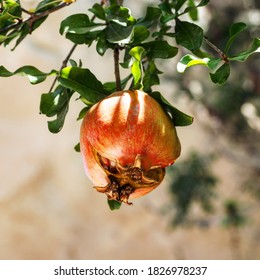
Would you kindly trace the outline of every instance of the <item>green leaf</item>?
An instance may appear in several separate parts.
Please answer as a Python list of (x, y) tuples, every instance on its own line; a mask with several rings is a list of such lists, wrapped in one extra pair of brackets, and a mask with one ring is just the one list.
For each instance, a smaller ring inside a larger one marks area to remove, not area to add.
[(226, 55), (229, 50), (232, 44), (235, 39), (242, 31), (246, 29), (246, 24), (242, 22), (238, 22), (240, 23), (236, 23), (232, 24), (229, 30), (229, 39), (225, 48), (224, 52)]
[(210, 58), (208, 62), (208, 65), (209, 69), (213, 70), (217, 68), (218, 64), (222, 61), (221, 58)]
[(144, 26), (135, 26), (133, 30), (133, 36), (132, 40), (131, 45), (138, 45), (140, 44), (148, 38), (150, 33), (146, 27)]
[(68, 17), (64, 20), (61, 22), (60, 29), (60, 34), (65, 34), (69, 33), (78, 34), (85, 34), (97, 27), (104, 24), (97, 24), (90, 21), (89, 17), (85, 14), (75, 14)]
[(137, 46), (133, 48), (129, 51), (129, 54), (133, 57), (139, 62), (141, 62), (142, 59), (144, 55), (145, 51), (145, 49), (144, 48), (140, 46)]
[(133, 25), (135, 24), (135, 20), (131, 13), (130, 9), (127, 8), (122, 6), (116, 5), (110, 5), (105, 9), (106, 19), (109, 22), (113, 22), (123, 26), (128, 26)]
[(20, 68), (13, 72), (8, 71), (5, 67), (1, 66), (0, 67), (0, 76), (3, 77), (10, 77), (16, 75), (18, 75), (27, 76), (31, 84), (37, 84), (43, 82), (48, 76), (57, 74), (57, 71), (53, 70), (51, 72), (47, 73), (42, 72), (33, 66), (24, 66)]
[(51, 8), (58, 6), (62, 1), (58, 0), (44, 0), (40, 2), (39, 3), (36, 8), (35, 11), (37, 13), (43, 12), (50, 9)]
[(105, 30), (106, 40), (111, 43), (124, 44), (128, 44), (132, 41), (133, 33), (133, 26), (123, 26), (113, 22), (111, 22), (107, 27)]
[(107, 200), (110, 210), (114, 211), (112, 210), (116, 210), (120, 209), (121, 205), (121, 203), (117, 201), (113, 200), (108, 200), (110, 199)]
[[(174, 4), (167, 1), (161, 1), (163, 2), (159, 4), (159, 6), (162, 12), (162, 14), (160, 18), (160, 22), (162, 25), (162, 27), (168, 22), (176, 18), (176, 14), (173, 11)], [(176, 12), (177, 14), (177, 11)]]
[(106, 97), (106, 92), (102, 84), (89, 69), (86, 69), (77, 67), (73, 67), (69, 66), (70, 67), (63, 68), (61, 72), (60, 76), (58, 80), (64, 87), (68, 88), (77, 92), (90, 103), (94, 104), (105, 97)]
[(143, 81), (144, 89), (143, 87), (144, 92), (150, 92), (153, 85), (157, 85), (160, 84), (159, 74), (163, 74), (162, 73), (156, 66), (154, 61), (153, 60), (149, 60), (147, 68), (144, 75)]
[(175, 7), (176, 12), (180, 10), (180, 9), (184, 4), (187, 0), (178, 0)]
[[(24, 23), (24, 25), (23, 23), (19, 29), (19, 32), (17, 32), (17, 36), (15, 37), (18, 37), (13, 48), (12, 49), (13, 52), (16, 48), (26, 37), (28, 35), (33, 31), (31, 25), (30, 27), (28, 23)], [(6, 42), (5, 40), (5, 45), (8, 45), (9, 44), (11, 40), (7, 40)], [(12, 35), (12, 32), (11, 33)]]
[(158, 5), (162, 13), (162, 17), (164, 15), (172, 15), (174, 14), (172, 9), (174, 8), (174, 4), (176, 7), (176, 3), (173, 3), (173, 0), (171, 4), (169, 1), (160, 1), (162, 2)]
[(190, 7), (189, 11), (189, 15), (193, 21), (197, 21), (198, 19), (198, 11), (196, 6), (194, 0), (189, 0), (188, 3), (189, 8), (188, 6), (189, 9)]
[(210, 73), (211, 80), (215, 83), (218, 84), (223, 84), (228, 78), (230, 74), (230, 65), (228, 63), (224, 63), (220, 68), (219, 67), (215, 73)]
[(68, 111), (70, 98), (74, 92), (63, 87), (63, 86), (59, 85), (55, 90), (54, 92), (47, 93), (41, 95), (40, 110), (41, 113), (46, 115), (47, 117), (51, 117), (56, 116), (56, 119), (52, 120), (53, 121), (48, 121), (48, 127), (51, 133), (58, 133), (62, 128), (64, 124), (66, 115)]
[(96, 47), (96, 51), (97, 51), (99, 55), (103, 56), (107, 50), (107, 49), (111, 48), (112, 50), (114, 47), (114, 45), (113, 44), (108, 42), (106, 39), (106, 33), (105, 35), (106, 30), (104, 30), (100, 32), (98, 37)]
[(184, 73), (184, 71), (188, 68), (192, 66), (201, 65), (208, 66), (208, 62), (211, 60), (208, 58), (204, 58), (202, 59), (189, 54), (184, 56), (183, 56), (180, 60), (177, 65), (177, 71), (180, 73)]
[(92, 31), (94, 30), (103, 25), (104, 24), (97, 24), (92, 22), (86, 14), (75, 14), (68, 17), (64, 20), (61, 22), (60, 29), (60, 34), (65, 34), (66, 38), (77, 44), (89, 44), (93, 42), (93, 41), (97, 39), (97, 33), (101, 31), (95, 30), (97, 31)]
[(199, 7), (206, 6), (209, 2), (211, 0), (201, 0), (201, 2), (196, 6)]
[(221, 58), (209, 58), (207, 57), (203, 58), (199, 58), (195, 56), (189, 54), (184, 56), (183, 56), (177, 64), (177, 71), (180, 73), (184, 73), (185, 70), (193, 66), (202, 65), (207, 67), (211, 70), (212, 70), (216, 69), (221, 60)]
[(192, 23), (178, 20), (176, 20), (176, 25), (175, 29), (176, 35), (176, 40), (177, 44), (181, 45), (191, 51), (197, 50), (201, 47), (203, 40), (203, 31), (201, 27)]
[(84, 107), (80, 112), (78, 116), (77, 120), (79, 120), (83, 119), (87, 112), (90, 108), (90, 106), (86, 106), (88, 107)]
[(74, 147), (74, 149), (76, 152), (80, 152), (80, 143), (76, 144)]
[(143, 72), (142, 59), (145, 53), (145, 49), (143, 47), (137, 46), (136, 46), (129, 51), (129, 53), (134, 59), (134, 61), (131, 68), (131, 72), (134, 78), (134, 88), (136, 89), (140, 89), (141, 86), (142, 88), (142, 78)]
[[(189, 0), (189, 2), (190, 2), (188, 7), (186, 8), (182, 14), (189, 13), (190, 17), (194, 20), (198, 20), (198, 16), (197, 14), (198, 8), (206, 5), (209, 3), (209, 0), (203, 0), (197, 5), (196, 6), (194, 0)], [(193, 4), (192, 2), (194, 2), (194, 6)]]
[(105, 12), (103, 8), (100, 4), (96, 3), (97, 4), (94, 4), (92, 8), (88, 10), (90, 11), (98, 18), (102, 20), (105, 20), (106, 19)]
[(21, 18), (22, 12), (21, 7), (19, 1), (9, 0), (4, 0), (6, 1), (1, 1), (2, 5), (2, 7), (1, 5), (2, 10), (0, 14), (0, 28), (2, 28), (9, 25), (10, 24), (14, 23), (15, 21), (16, 20)]
[(66, 104), (61, 111), (57, 114), (57, 118), (55, 120), (49, 121), (48, 122), (48, 127), (49, 131), (53, 133), (57, 133), (60, 132), (63, 127), (65, 120), (65, 118), (67, 114), (69, 108), (69, 104), (67, 102)]
[(147, 56), (151, 59), (159, 58), (166, 59), (174, 57), (178, 52), (178, 48), (169, 45), (167, 41), (153, 41), (149, 42), (142, 44), (142, 47), (146, 50)]
[(137, 24), (138, 25), (143, 26), (148, 28), (154, 24), (156, 20), (160, 18), (161, 14), (162, 13), (160, 9), (156, 7), (147, 7), (146, 13), (145, 17), (138, 19)]
[(161, 94), (161, 93), (156, 91), (149, 94), (151, 96), (161, 104), (165, 110), (165, 111), (169, 113), (173, 122), (175, 126), (187, 126), (192, 124), (193, 122), (193, 117), (190, 116), (180, 111), (176, 108), (171, 105)]
[(153, 32), (152, 37), (156, 37), (159, 39), (157, 40), (162, 40), (163, 38), (163, 36), (175, 37), (175, 33), (171, 32), (167, 32), (170, 31), (172, 28), (173, 27), (166, 25), (163, 24), (158, 32), (156, 31), (157, 32)]
[(22, 12), (21, 10), (20, 1), (16, 0), (3, 0), (5, 1), (1, 1), (1, 6), (3, 10), (3, 12), (7, 12), (11, 15), (15, 16), (20, 17)]
[(40, 108), (40, 112), (48, 117), (50, 117), (54, 116), (60, 111), (63, 106), (67, 101), (67, 100), (66, 96), (64, 99), (65, 94), (62, 96), (63, 93), (65, 88), (61, 86), (58, 86), (56, 90), (53, 92), (41, 94)]
[(243, 62), (251, 55), (254, 53), (259, 52), (260, 52), (260, 40), (259, 38), (255, 38), (247, 50), (243, 51), (236, 55), (231, 57), (228, 57), (229, 60), (233, 60)]
[(7, 36), (3, 35), (0, 35), (0, 44), (3, 43), (4, 43), (5, 46), (9, 44), (9, 42), (13, 40), (13, 39), (19, 35), (19, 32), (12, 32), (14, 33), (10, 33), (12, 34)]

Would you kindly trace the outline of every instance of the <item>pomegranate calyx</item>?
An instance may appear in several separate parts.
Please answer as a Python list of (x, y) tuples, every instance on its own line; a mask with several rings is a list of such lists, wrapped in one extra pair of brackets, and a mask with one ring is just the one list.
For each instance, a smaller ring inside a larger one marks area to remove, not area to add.
[(130, 194), (133, 193), (134, 190), (130, 184), (126, 184), (122, 186), (118, 183), (116, 179), (112, 178), (112, 176), (109, 177), (111, 178), (109, 178), (111, 182), (105, 187), (93, 187), (99, 192), (104, 193), (106, 194), (108, 199), (111, 200), (115, 200), (119, 202), (123, 202), (127, 204), (128, 205), (132, 205), (132, 203), (128, 201)]
[(94, 150), (95, 157), (97, 162), (104, 171), (109, 179), (109, 183), (104, 187), (96, 186), (95, 188), (98, 192), (105, 193), (109, 200), (115, 200), (119, 202), (123, 202), (129, 205), (132, 205), (132, 203), (128, 202), (129, 197), (136, 192), (142, 189), (146, 189), (151, 190), (160, 184), (164, 177), (165, 173), (165, 168), (159, 167), (153, 167), (147, 171), (144, 172), (141, 167), (141, 156), (137, 154), (133, 165), (125, 167), (120, 164), (118, 160), (110, 160), (102, 156)]

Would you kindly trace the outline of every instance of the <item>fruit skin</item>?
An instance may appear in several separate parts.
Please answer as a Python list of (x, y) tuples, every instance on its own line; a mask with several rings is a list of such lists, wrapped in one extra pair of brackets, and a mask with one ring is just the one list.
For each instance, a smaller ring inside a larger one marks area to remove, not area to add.
[[(139, 90), (129, 90), (127, 91), (119, 91), (112, 94), (91, 107), (84, 117), (81, 127), (80, 144), (81, 152), (86, 173), (96, 187), (98, 191), (106, 193), (109, 199), (114, 199), (119, 201), (128, 203), (128, 198), (136, 198), (142, 196), (151, 191), (159, 185), (163, 179), (165, 172), (164, 168), (173, 164), (180, 154), (181, 148), (179, 140), (174, 126), (170, 118), (157, 101), (147, 94)], [(131, 190), (126, 194), (122, 194), (112, 195), (111, 186), (113, 184), (113, 190), (120, 187), (120, 190), (126, 186), (131, 186)]]

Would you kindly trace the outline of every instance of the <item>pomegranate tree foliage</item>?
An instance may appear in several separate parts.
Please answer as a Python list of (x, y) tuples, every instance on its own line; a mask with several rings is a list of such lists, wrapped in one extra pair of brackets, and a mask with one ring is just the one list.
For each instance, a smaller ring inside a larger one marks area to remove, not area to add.
[[(72, 42), (73, 46), (61, 69), (51, 70), (47, 73), (41, 71), (33, 66), (23, 66), (13, 72), (8, 70), (4, 66), (0, 66), (0, 76), (7, 77), (14, 75), (26, 75), (32, 84), (37, 84), (45, 81), (48, 76), (56, 76), (53, 85), (48, 93), (43, 93), (41, 98), (40, 111), (48, 117), (55, 118), (47, 122), (50, 132), (57, 133), (62, 129), (69, 106), (70, 97), (77, 92), (81, 101), (86, 105), (79, 115), (80, 120), (88, 108), (103, 98), (116, 90), (125, 89), (126, 86), (136, 89), (142, 89), (150, 94), (164, 107), (171, 116), (173, 123), (177, 126), (185, 126), (191, 124), (193, 119), (172, 106), (159, 92), (154, 92), (152, 86), (160, 84), (160, 77), (163, 73), (158, 68), (157, 59), (171, 59), (176, 56), (180, 48), (185, 50), (185, 54), (176, 65), (178, 71), (182, 73), (190, 66), (203, 65), (209, 69), (209, 76), (213, 83), (222, 84), (228, 79), (232, 62), (237, 61), (243, 62), (252, 54), (258, 50), (260, 42), (256, 37), (246, 49), (234, 54), (230, 52), (236, 37), (246, 29), (246, 24), (242, 22), (235, 23), (230, 26), (228, 39), (223, 51), (219, 50), (207, 37), (203, 30), (196, 22), (198, 18), (198, 9), (209, 4), (209, 0), (186, 0), (158, 1), (158, 5), (148, 6), (144, 15), (140, 18), (135, 18), (130, 9), (124, 6), (121, 1), (112, 0), (96, 3), (88, 9), (87, 13), (80, 13), (71, 15), (62, 21), (59, 28), (60, 34)], [(40, 27), (50, 14), (73, 3), (73, 0), (56, 1), (50, 0), (41, 1), (33, 10), (27, 11), (22, 6), (22, 1), (12, 0), (2, 0), (0, 10), (0, 44), (4, 46), (12, 44), (13, 50), (30, 34)], [(91, 70), (83, 67), (81, 61), (77, 63), (71, 57), (77, 45), (95, 46), (98, 54), (104, 57), (109, 49), (114, 51), (115, 63), (115, 81), (99, 81)], [(128, 77), (120, 78), (120, 67), (130, 69)], [(212, 53), (207, 52), (203, 49), (206, 43), (212, 48)], [(119, 62), (119, 52), (123, 59)]]

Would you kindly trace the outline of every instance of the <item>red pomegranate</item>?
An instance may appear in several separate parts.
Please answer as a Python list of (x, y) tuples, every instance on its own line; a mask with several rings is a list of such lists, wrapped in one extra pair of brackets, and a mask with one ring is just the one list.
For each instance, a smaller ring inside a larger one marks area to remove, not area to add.
[(170, 118), (157, 101), (147, 94), (139, 90), (129, 90), (116, 92), (92, 106), (85, 116), (82, 123), (81, 129), (80, 142), (81, 152), (86, 173), (96, 187), (96, 190), (107, 195), (108, 199), (110, 199), (129, 204), (128, 199), (137, 198), (148, 193), (157, 187), (163, 180), (165, 173), (165, 167), (173, 164), (180, 154), (181, 146), (175, 128)]

